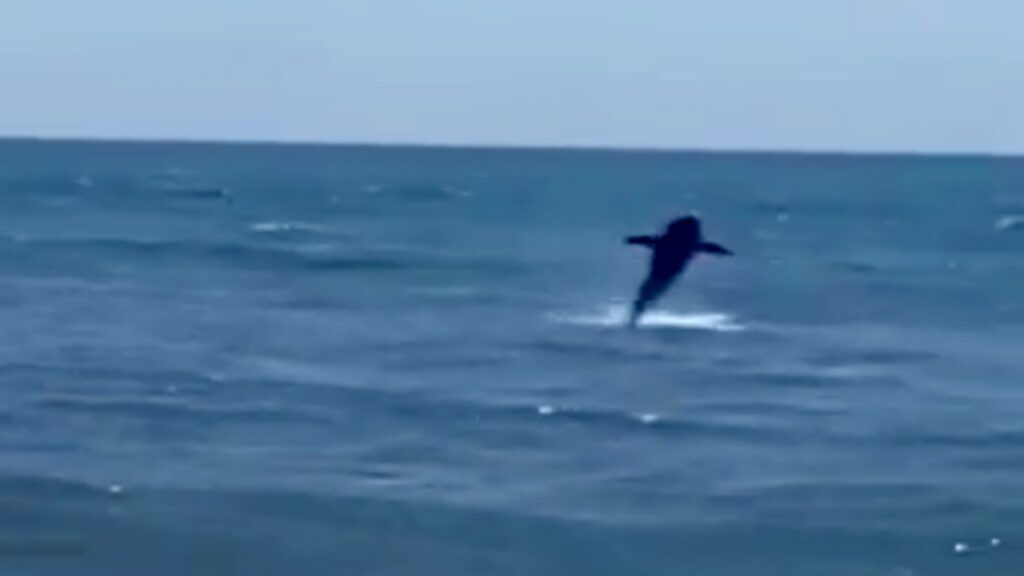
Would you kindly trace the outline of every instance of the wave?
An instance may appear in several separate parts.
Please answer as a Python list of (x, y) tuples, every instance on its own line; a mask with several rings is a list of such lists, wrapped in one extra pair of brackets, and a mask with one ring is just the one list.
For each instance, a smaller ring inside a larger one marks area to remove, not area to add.
[(174, 196), (197, 199), (224, 200), (231, 201), (232, 193), (226, 188), (209, 184), (203, 181), (198, 174), (184, 168), (169, 168), (161, 174), (151, 176), (148, 180), (147, 186), (163, 193)]
[(1024, 230), (1024, 215), (1007, 215), (998, 219), (995, 224), (995, 229), (1000, 232), (1011, 231), (1019, 231)]
[[(270, 374), (262, 367), (255, 368), (257, 373), (236, 375), (172, 370), (6, 364), (0, 366), (0, 374), (8, 380), (24, 380), (30, 384), (23, 390), (32, 409), (44, 412), (141, 419), (154, 422), (226, 424), (344, 426), (350, 413), (388, 420), (399, 417), (404, 425), (416, 420), (436, 428), (483, 424), (495, 433), (539, 425), (538, 417), (553, 416), (558, 423), (589, 427), (595, 434), (614, 433), (656, 425), (659, 432), (714, 436), (764, 438), (767, 431), (717, 418), (698, 418), (694, 415), (650, 412), (611, 405), (581, 405), (571, 401), (543, 401), (539, 398), (502, 399), (483, 394), (449, 393), (430, 388), (381, 388), (352, 383), (341, 383), (329, 377), (311, 374), (298, 377)], [(87, 394), (77, 390), (56, 390), (36, 395), (31, 385), (73, 373), (88, 381), (103, 384)], [(458, 362), (461, 368), (469, 363), (490, 361), (467, 355)]]
[(271, 423), (298, 424), (327, 423), (331, 421), (326, 416), (307, 409), (288, 409), (268, 404), (235, 405), (223, 407), (207, 406), (180, 400), (149, 397), (119, 397), (99, 399), (77, 395), (61, 394), (42, 397), (34, 401), (36, 408), (72, 413), (130, 417), (152, 421), (177, 421), (195, 423), (201, 421), (213, 423), (248, 422), (264, 425)]
[[(739, 323), (730, 314), (715, 312), (684, 313), (662, 310), (653, 310), (646, 313), (638, 323), (640, 327), (698, 330), (721, 332), (738, 332), (746, 330), (745, 326)], [(575, 315), (555, 314), (551, 316), (556, 322), (581, 326), (604, 327), (623, 327), (629, 320), (629, 307), (623, 304), (608, 305), (602, 312), (594, 314)]]
[(149, 258), (193, 258), (221, 260), (233, 264), (259, 265), (263, 267), (292, 267), (322, 269), (386, 269), (405, 268), (416, 263), (409, 258), (352, 253), (320, 256), (302, 252), (301, 246), (294, 249), (269, 246), (251, 245), (232, 242), (214, 242), (199, 240), (145, 240), (118, 238), (88, 238), (84, 239), (26, 239), (21, 243), (38, 249), (102, 251), (109, 254)]
[(441, 298), (462, 298), (475, 295), (481, 292), (481, 287), (473, 285), (453, 285), (449, 286), (430, 286), (414, 287), (410, 289), (410, 292), (422, 295)]
[[(585, 425), (595, 434), (617, 435), (647, 432), (677, 438), (744, 442), (753, 445), (760, 444), (773, 445), (790, 442), (802, 435), (801, 430), (788, 425), (757, 423), (745, 423), (721, 417), (696, 417), (689, 415), (653, 412), (628, 411), (615, 408), (582, 407), (560, 404), (540, 404), (528, 408), (534, 417), (575, 426)], [(527, 408), (516, 409), (519, 414), (527, 414)]]
[(10, 239), (24, 249), (34, 251), (50, 251), (60, 254), (87, 253), (103, 252), (105, 256), (131, 258), (147, 261), (155, 259), (187, 259), (212, 260), (226, 265), (267, 269), (330, 271), (393, 271), (416, 270), (455, 271), (477, 271), (490, 274), (519, 273), (528, 267), (529, 263), (477, 255), (464, 256), (409, 249), (346, 248), (332, 244), (314, 244), (282, 246), (224, 240), (176, 239), (84, 238), (32, 238), (18, 237)]
[(574, 341), (563, 341), (551, 339), (539, 339), (524, 345), (537, 353), (559, 355), (568, 358), (591, 358), (595, 360), (608, 360), (612, 361), (631, 360), (643, 360), (654, 362), (676, 359), (675, 355), (666, 351), (647, 350), (633, 346), (624, 345), (623, 341), (612, 342), (601, 339), (578, 339)]
[(165, 187), (161, 187), (160, 190), (165, 193), (177, 197), (189, 198), (203, 200), (207, 199), (212, 200), (231, 200), (232, 195), (228, 189), (217, 187), (190, 187), (169, 186)]
[(363, 194), (405, 201), (440, 201), (469, 198), (474, 195), (469, 191), (451, 186), (423, 184), (417, 185), (395, 185), (367, 184), (362, 187)]
[[(254, 481), (217, 481), (202, 486), (178, 480), (127, 484), (123, 493), (111, 485), (85, 479), (25, 473), (18, 476), (0, 474), (0, 513), (22, 521), (0, 549), (0, 561), (21, 560), (22, 573), (129, 574), (175, 575), (186, 573), (284, 574), (304, 565), (303, 574), (475, 574), (482, 565), (494, 575), (572, 573), (666, 575), (680, 573), (680, 559), (701, 574), (889, 574), (1013, 573), (1020, 562), (1011, 539), (1001, 551), (1002, 534), (1013, 535), (1021, 509), (1017, 506), (999, 507), (899, 489), (886, 499), (867, 499), (863, 514), (854, 509), (864, 498), (847, 499), (847, 507), (823, 507), (818, 498), (802, 498), (799, 492), (771, 507), (750, 496), (703, 507), (688, 494), (679, 499), (693, 512), (674, 522), (649, 521), (646, 515), (616, 513), (612, 497), (606, 507), (580, 506), (579, 491), (529, 507), (515, 506), (489, 489), (480, 497), (461, 499), (422, 490), (405, 492), (369, 488), (322, 490), (270, 486)], [(985, 514), (983, 523), (964, 522), (964, 504)], [(374, 544), (387, 541), (389, 554), (373, 554)], [(847, 495), (841, 486), (824, 496), (842, 499)], [(954, 558), (961, 550), (992, 553)], [(893, 508), (901, 513), (899, 522), (892, 522)], [(966, 526), (973, 529), (967, 537), (957, 533)]]

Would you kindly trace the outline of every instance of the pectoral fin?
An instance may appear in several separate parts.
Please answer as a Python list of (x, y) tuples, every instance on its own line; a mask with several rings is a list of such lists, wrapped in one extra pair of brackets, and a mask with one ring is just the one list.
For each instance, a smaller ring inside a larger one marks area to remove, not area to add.
[(730, 250), (716, 243), (710, 242), (702, 242), (699, 247), (700, 252), (722, 256), (730, 256), (735, 255)]
[(657, 242), (657, 237), (646, 235), (640, 236), (631, 236), (625, 239), (626, 244), (632, 245), (636, 245), (645, 246), (650, 248), (655, 246)]

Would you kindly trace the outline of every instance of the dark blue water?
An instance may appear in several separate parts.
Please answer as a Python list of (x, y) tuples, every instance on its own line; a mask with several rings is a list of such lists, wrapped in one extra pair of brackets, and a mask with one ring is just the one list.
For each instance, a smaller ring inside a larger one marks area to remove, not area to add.
[[(1012, 575), (1024, 565), (1024, 222), (1024, 163), (1007, 159), (680, 154), (6, 142), (0, 153), (0, 573), (23, 575), (337, 574), (382, 575)], [(691, 209), (702, 214), (708, 236), (737, 252), (735, 259), (701, 258), (635, 333), (621, 329), (622, 313), (644, 271), (646, 251), (621, 244), (625, 235), (656, 232), (668, 219)]]

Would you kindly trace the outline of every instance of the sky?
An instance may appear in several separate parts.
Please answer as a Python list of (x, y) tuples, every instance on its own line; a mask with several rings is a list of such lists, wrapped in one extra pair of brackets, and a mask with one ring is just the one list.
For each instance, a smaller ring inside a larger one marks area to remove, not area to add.
[(471, 145), (1024, 153), (1024, 2), (1017, 0), (59, 0), (6, 1), (0, 3), (0, 134), (10, 136), (416, 143)]

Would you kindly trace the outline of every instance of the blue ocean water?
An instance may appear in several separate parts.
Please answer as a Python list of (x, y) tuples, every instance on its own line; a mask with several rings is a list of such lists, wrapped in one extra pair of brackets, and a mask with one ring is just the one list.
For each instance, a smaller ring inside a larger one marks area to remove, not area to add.
[[(7, 141), (0, 148), (0, 574), (35, 575), (459, 575), (1012, 575), (1024, 563), (1024, 159), (722, 154)], [(623, 312), (645, 270), (646, 251), (622, 244), (625, 235), (655, 232), (671, 218), (692, 210), (702, 215), (708, 236), (737, 252), (736, 258), (698, 260), (636, 332), (622, 329)]]

